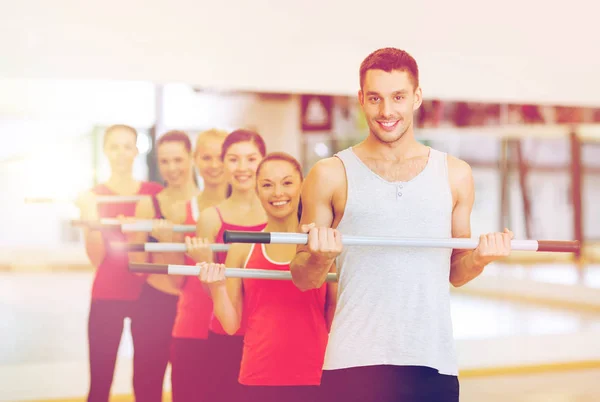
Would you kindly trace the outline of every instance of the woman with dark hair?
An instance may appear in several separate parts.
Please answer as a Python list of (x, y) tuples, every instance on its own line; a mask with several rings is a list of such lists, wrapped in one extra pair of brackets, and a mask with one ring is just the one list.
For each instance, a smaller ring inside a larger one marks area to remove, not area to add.
[[(134, 388), (144, 391), (142, 395), (136, 394), (136, 400), (147, 402), (161, 401), (165, 372), (169, 361), (172, 338), (172, 331), (177, 311), (178, 300), (183, 281), (183, 277), (151, 274), (144, 275), (145, 281), (132, 325), (135, 352), (143, 351), (145, 358), (136, 359), (134, 379)], [(159, 172), (166, 184), (164, 190), (151, 198), (141, 200), (136, 209), (135, 218), (143, 220), (155, 220), (151, 234), (140, 232), (127, 235), (130, 243), (161, 242), (183, 242), (186, 234), (174, 232), (171, 227), (175, 224), (195, 224), (193, 209), (199, 191), (194, 181), (191, 142), (187, 134), (181, 131), (170, 131), (161, 136), (157, 142), (157, 156)], [(167, 264), (194, 264), (193, 260), (184, 254), (167, 252), (150, 254), (133, 252), (130, 256), (130, 262), (147, 262)]]
[[(329, 328), (334, 314), (337, 287), (335, 283), (325, 284), (319, 288), (304, 292), (299, 290), (291, 281), (278, 281), (254, 279), (225, 278), (225, 267), (289, 271), (289, 264), (296, 252), (296, 246), (283, 244), (232, 244), (224, 264), (210, 263), (200, 263), (200, 280), (207, 285), (212, 296), (215, 316), (219, 319), (227, 333), (235, 333), (242, 324), (242, 316), (246, 319), (245, 335), (239, 380), (243, 387), (241, 401), (280, 402), (318, 401), (322, 369)], [(257, 194), (268, 216), (265, 232), (296, 232), (299, 224), (298, 210), (303, 177), (299, 163), (292, 157), (284, 153), (273, 153), (264, 158), (257, 170)]]
[[(261, 231), (265, 227), (267, 217), (256, 192), (256, 169), (266, 154), (266, 144), (258, 133), (247, 130), (236, 130), (228, 135), (223, 143), (221, 155), (225, 171), (230, 183), (231, 193), (228, 198), (214, 207), (208, 208), (202, 212), (197, 222), (196, 238), (186, 240), (189, 255), (197, 262), (208, 261), (224, 262), (228, 253), (224, 252), (211, 253), (208, 247), (198, 247), (203, 244), (222, 243), (224, 230)], [(245, 328), (243, 323), (235, 334), (228, 334), (213, 313), (206, 331), (206, 361), (196, 363), (205, 367), (202, 383), (205, 389), (201, 391), (203, 400), (214, 402), (219, 401), (229, 402), (238, 400), (241, 387), (238, 380)]]

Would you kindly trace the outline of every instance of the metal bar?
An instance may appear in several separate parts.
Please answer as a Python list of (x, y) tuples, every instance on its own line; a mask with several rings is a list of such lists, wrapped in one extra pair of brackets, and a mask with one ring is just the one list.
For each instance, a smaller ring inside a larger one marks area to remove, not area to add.
[[(152, 221), (145, 220), (133, 223), (123, 224), (121, 228), (122, 232), (152, 232)], [(182, 225), (173, 225), (173, 231), (183, 233), (196, 232), (196, 225)]]
[[(141, 252), (148, 252), (152, 253), (167, 252), (180, 252), (184, 253), (187, 252), (187, 247), (185, 243), (154, 243), (150, 242), (146, 243), (132, 243), (112, 242), (111, 247), (118, 251)], [(230, 245), (226, 244), (214, 243), (209, 245), (213, 252), (224, 252), (229, 251)]]
[[(100, 204), (130, 203), (135, 203), (148, 196), (146, 195), (124, 196), (103, 195), (95, 196), (96, 202)], [(46, 204), (51, 203), (51, 204), (60, 203), (72, 203), (75, 201), (69, 198), (51, 197), (28, 197), (23, 200), (27, 204), (42, 203)]]
[[(446, 239), (426, 238), (403, 238), (383, 237), (349, 236), (342, 235), (342, 242), (344, 246), (388, 246), (461, 249), (476, 249), (480, 240), (471, 238), (450, 238)], [(295, 244), (300, 245), (307, 244), (308, 235), (303, 233), (226, 231), (224, 231), (224, 243), (253, 243), (276, 244)], [(511, 250), (557, 252), (574, 252), (580, 249), (580, 241), (540, 240), (511, 240)]]
[[(139, 263), (141, 264), (132, 263), (128, 266), (130, 271), (138, 273), (177, 275), (192, 276), (198, 276), (200, 272), (200, 267), (196, 265), (175, 265)], [(292, 280), (291, 271), (266, 270), (245, 268), (225, 268), (225, 276), (228, 278), (267, 279), (265, 280)], [(337, 282), (337, 273), (328, 273), (326, 280), (328, 282)]]

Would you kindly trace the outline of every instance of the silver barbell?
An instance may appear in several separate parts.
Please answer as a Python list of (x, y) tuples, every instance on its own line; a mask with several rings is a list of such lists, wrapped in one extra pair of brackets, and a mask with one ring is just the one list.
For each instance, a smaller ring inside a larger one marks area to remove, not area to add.
[[(151, 253), (168, 252), (172, 252), (174, 253), (179, 252), (183, 253), (187, 252), (187, 247), (185, 243), (163, 243), (159, 242), (155, 243), (151, 242), (143, 243), (134, 243), (112, 242), (111, 247), (116, 250), (130, 252), (147, 252)], [(226, 244), (214, 243), (209, 245), (213, 252), (224, 252), (229, 250), (230, 245)]]
[[(132, 203), (138, 202), (144, 198), (149, 197), (149, 195), (135, 195), (131, 196), (111, 195), (95, 195), (95, 199), (98, 204)], [(26, 197), (23, 201), (27, 204), (50, 204), (71, 203), (75, 202), (72, 198), (50, 197)]]
[[(404, 238), (357, 236), (346, 236), (342, 234), (342, 245), (347, 246), (385, 246), (462, 249), (476, 249), (479, 243), (479, 239), (467, 238)], [(308, 240), (308, 234), (302, 233), (276, 232), (261, 232), (231, 231), (225, 230), (223, 239), (225, 243), (283, 244), (307, 245)], [(573, 253), (580, 250), (580, 241), (540, 240), (511, 240), (511, 250), (546, 252), (566, 252)]]
[[(200, 267), (196, 265), (155, 264), (145, 263), (129, 263), (129, 271), (137, 273), (174, 275), (193, 276), (198, 276), (200, 273)], [(243, 278), (256, 279), (279, 280), (292, 280), (291, 271), (266, 270), (247, 268), (225, 268), (225, 274), (226, 278)], [(328, 273), (326, 280), (328, 282), (337, 282), (337, 273)]]
[[(121, 224), (118, 219), (112, 218), (103, 218), (97, 221), (72, 220), (72, 226), (83, 226), (95, 230), (120, 230), (123, 232), (144, 232), (148, 233), (152, 231), (153, 225), (153, 220), (141, 220), (131, 223), (127, 223)], [(173, 225), (173, 232), (184, 233), (196, 232), (196, 225), (190, 224), (177, 224)]]

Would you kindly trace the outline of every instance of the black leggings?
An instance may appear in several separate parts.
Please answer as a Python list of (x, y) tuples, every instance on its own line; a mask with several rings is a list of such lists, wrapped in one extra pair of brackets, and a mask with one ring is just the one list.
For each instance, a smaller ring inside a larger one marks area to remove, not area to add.
[(214, 385), (210, 381), (211, 364), (208, 360), (208, 340), (201, 339), (174, 338), (172, 343), (171, 362), (171, 375), (172, 397), (173, 402), (203, 402), (208, 401), (209, 391)]
[(238, 381), (243, 349), (243, 336), (233, 335), (234, 336), (216, 334), (209, 331), (209, 335), (207, 341), (207, 347), (208, 355), (207, 362), (209, 370), (208, 379), (210, 385), (207, 387), (206, 400), (210, 402), (237, 402), (241, 401), (242, 386)]
[(123, 320), (127, 317), (131, 317), (131, 328), (134, 350), (133, 387), (136, 401), (162, 402), (163, 382), (166, 369), (168, 363), (172, 329), (175, 318), (178, 297), (164, 293), (145, 283), (140, 297), (137, 301), (93, 300), (91, 304), (88, 323), (89, 361), (90, 369), (90, 385), (87, 402), (108, 402), (113, 379), (118, 349), (123, 329)]
[(377, 366), (360, 367), (336, 370), (324, 370), (321, 385), (324, 397), (330, 401), (337, 400), (347, 402), (459, 402), (459, 384), (457, 376), (443, 375), (431, 368), (426, 367), (381, 365)]

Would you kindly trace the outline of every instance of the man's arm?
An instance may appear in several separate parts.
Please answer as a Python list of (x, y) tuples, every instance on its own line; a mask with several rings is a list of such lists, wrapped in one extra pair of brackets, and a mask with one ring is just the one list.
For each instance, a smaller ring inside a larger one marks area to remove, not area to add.
[(300, 222), (300, 230), (308, 235), (308, 245), (298, 245), (296, 255), (290, 265), (293, 283), (302, 291), (319, 288), (325, 283), (326, 277), (336, 257), (340, 254), (342, 246), (341, 241), (341, 236), (338, 231), (332, 228), (334, 220), (333, 197), (340, 182), (340, 177), (344, 178), (345, 172), (338, 158), (333, 157), (318, 161), (310, 171), (303, 183), (301, 196), (302, 202), (302, 216)]
[[(451, 259), (450, 282), (455, 287), (463, 286), (481, 274), (487, 264), (510, 254), (510, 242), (513, 234), (506, 228), (504, 233), (491, 233), (480, 236), (477, 248), (473, 250), (453, 250)], [(450, 157), (448, 161), (452, 191), (456, 200), (452, 215), (452, 238), (471, 238), (470, 218), (474, 202), (475, 191), (472, 170), (468, 164), (458, 159)]]

